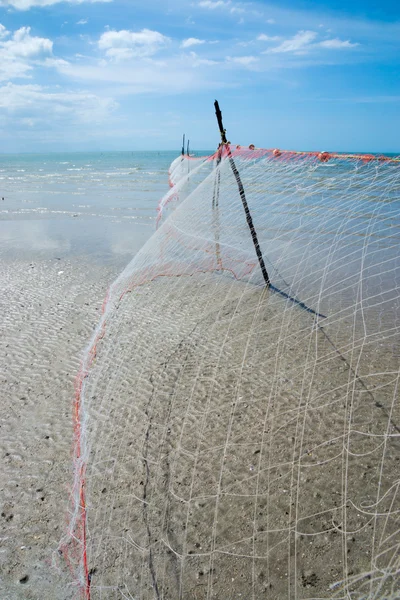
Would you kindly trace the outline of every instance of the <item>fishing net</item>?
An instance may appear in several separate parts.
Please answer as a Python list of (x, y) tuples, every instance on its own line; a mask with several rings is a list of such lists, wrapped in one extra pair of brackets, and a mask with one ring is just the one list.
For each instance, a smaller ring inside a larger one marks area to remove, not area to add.
[[(75, 417), (75, 478), (69, 532), (60, 549), (74, 570), (78, 596), (85, 598), (175, 599), (344, 598), (398, 598), (400, 566), (400, 405), (398, 396), (400, 343), (400, 167), (398, 162), (370, 157), (331, 156), (265, 151), (226, 150), (202, 159), (179, 157), (170, 168), (171, 189), (160, 203), (158, 230), (112, 285), (104, 304), (103, 316), (86, 351), (76, 388)], [(260, 254), (271, 285), (267, 287)]]

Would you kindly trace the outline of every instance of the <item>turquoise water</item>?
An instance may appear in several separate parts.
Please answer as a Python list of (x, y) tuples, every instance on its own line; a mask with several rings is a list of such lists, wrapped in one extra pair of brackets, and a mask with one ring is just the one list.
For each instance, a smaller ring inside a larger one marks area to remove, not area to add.
[(0, 234), (0, 255), (5, 256), (32, 253), (32, 258), (56, 255), (89, 255), (101, 261), (125, 263), (151, 235), (155, 229), (156, 209), (159, 200), (168, 189), (168, 168), (175, 157), (179, 154), (179, 150), (167, 152), (122, 152), (0, 155), (0, 199)]
[[(157, 204), (168, 189), (168, 168), (179, 153), (179, 149), (167, 152), (122, 152), (0, 155), (0, 258), (29, 256), (33, 259), (75, 256), (86, 256), (101, 263), (112, 263), (122, 267), (129, 261), (155, 230)], [(336, 165), (332, 162), (324, 166), (328, 178), (336, 171), (347, 167)], [(210, 155), (211, 151), (198, 151), (196, 155)]]
[(53, 154), (43, 155), (0, 155), (0, 196), (5, 198), (5, 204), (0, 206), (2, 219), (47, 217), (56, 217), (61, 214), (68, 215), (85, 215), (118, 218), (125, 218), (150, 224), (154, 221), (157, 199), (164, 193), (168, 186), (168, 168), (173, 159), (177, 156), (177, 152), (114, 152), (106, 153)]

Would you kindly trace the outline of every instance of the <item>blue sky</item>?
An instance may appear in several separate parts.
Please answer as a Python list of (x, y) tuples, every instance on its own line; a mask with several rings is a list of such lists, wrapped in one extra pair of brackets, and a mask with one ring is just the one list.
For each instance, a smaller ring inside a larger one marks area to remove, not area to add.
[(0, 119), (2, 152), (168, 149), (179, 148), (182, 131), (190, 137), (192, 149), (214, 148), (219, 140), (212, 104), (215, 98), (219, 99), (230, 141), (237, 143), (291, 149), (353, 151), (400, 152), (400, 3), (395, 1), (357, 0), (284, 1), (188, 0), (0, 0)]

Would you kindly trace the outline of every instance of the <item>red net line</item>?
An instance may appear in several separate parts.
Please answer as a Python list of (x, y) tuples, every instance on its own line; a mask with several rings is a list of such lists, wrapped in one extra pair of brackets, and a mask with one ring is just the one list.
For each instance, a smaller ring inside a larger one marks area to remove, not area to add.
[[(84, 357), (75, 380), (75, 394), (73, 406), (74, 441), (73, 445), (74, 467), (76, 476), (71, 494), (72, 502), (76, 495), (79, 499), (78, 515), (67, 526), (67, 535), (60, 544), (58, 554), (63, 557), (71, 572), (74, 582), (77, 600), (90, 600), (92, 596), (91, 591), (91, 581), (92, 573), (89, 569), (87, 538), (87, 517), (86, 484), (87, 456), (84, 456), (83, 423), (85, 410), (83, 406), (84, 382), (89, 375), (97, 356), (98, 346), (106, 334), (107, 322), (107, 311), (112, 300), (110, 287), (102, 304), (102, 315), (96, 334), (92, 340)], [(238, 282), (251, 273), (254, 268), (255, 263), (245, 259), (241, 261), (228, 255), (224, 256), (224, 264), (216, 257), (211, 255), (210, 247), (202, 249), (206, 256), (193, 265), (178, 261), (164, 263), (161, 269), (157, 264), (134, 273), (116, 299), (116, 308), (126, 295), (131, 293), (136, 289), (158, 279), (169, 278), (189, 277), (198, 274), (229, 272)], [(193, 249), (188, 245), (182, 244), (189, 249)]]
[(307, 151), (283, 150), (276, 148), (267, 149), (261, 148), (256, 148), (252, 145), (248, 147), (232, 144), (223, 144), (222, 149), (218, 148), (215, 153), (209, 156), (199, 156), (195, 157), (186, 155), (183, 155), (183, 159), (192, 161), (207, 160), (213, 160), (217, 158), (221, 152), (221, 158), (229, 156), (253, 159), (266, 157), (284, 160), (306, 159), (315, 160), (322, 162), (327, 162), (332, 159), (360, 161), (364, 163), (373, 162), (400, 163), (400, 156), (392, 157), (383, 154), (353, 153), (347, 153), (320, 151)]

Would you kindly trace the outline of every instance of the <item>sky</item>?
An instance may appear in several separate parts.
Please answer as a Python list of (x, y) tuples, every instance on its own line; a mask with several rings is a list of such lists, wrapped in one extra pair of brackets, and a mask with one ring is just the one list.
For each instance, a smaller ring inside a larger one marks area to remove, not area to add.
[(213, 102), (219, 100), (228, 137), (232, 143), (254, 144), (258, 147), (281, 149), (400, 153), (400, 2), (396, 0), (317, 0), (244, 1), (227, 0), (0, 0), (0, 106), (1, 152), (50, 152), (108, 150), (180, 150), (182, 132), (190, 138), (192, 150), (216, 148), (219, 137)]

